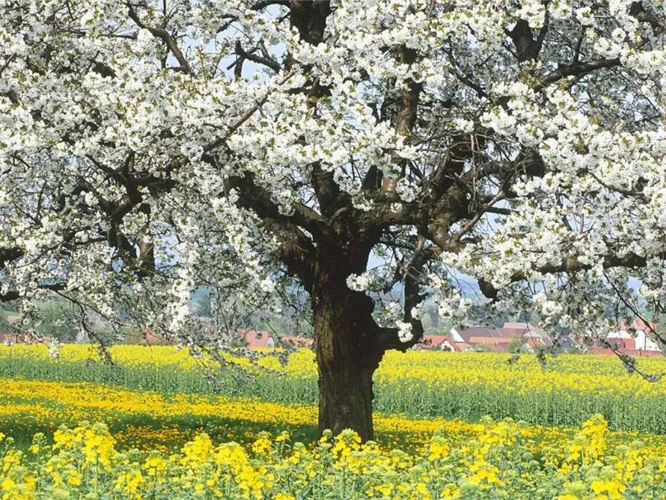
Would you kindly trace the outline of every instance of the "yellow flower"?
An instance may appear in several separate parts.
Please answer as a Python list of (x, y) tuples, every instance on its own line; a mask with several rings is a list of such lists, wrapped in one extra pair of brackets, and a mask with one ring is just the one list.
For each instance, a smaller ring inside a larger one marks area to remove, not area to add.
[(196, 467), (202, 464), (206, 461), (213, 450), (213, 446), (212, 441), (209, 435), (205, 433), (201, 433), (196, 436), (193, 441), (186, 444), (185, 445), (182, 450), (183, 454), (181, 461), (182, 464), (187, 466)]
[(431, 461), (439, 460), (449, 454), (449, 446), (445, 438), (441, 436), (434, 436), (431, 440), (428, 449), (429, 453), (428, 458)]
[(276, 437), (275, 441), (278, 443), (284, 442), (288, 440), (289, 440), (290, 436), (288, 432), (284, 431), (283, 431)]
[(297, 498), (292, 495), (280, 492), (275, 495), (274, 495), (272, 500), (297, 500), (295, 499)]
[(391, 483), (383, 483), (385, 484), (378, 485), (373, 488), (382, 495), (387, 496), (391, 495), (393, 491), (394, 487)]
[(130, 470), (121, 472), (116, 481), (115, 487), (122, 492), (124, 497), (138, 500), (143, 497), (139, 491), (141, 487), (145, 482), (145, 479), (138, 468), (139, 467), (135, 467)]
[(14, 487), (15, 483), (10, 477), (6, 477), (2, 482), (1, 486), (4, 491), (8, 491), (12, 489)]
[(149, 477), (154, 477), (165, 472), (167, 467), (167, 463), (164, 458), (155, 454), (148, 458), (147, 458), (142, 467), (146, 472)]
[(442, 491), (439, 498), (441, 499), (452, 500), (460, 498), (461, 494), (461, 490), (454, 484), (447, 484)]
[(81, 473), (74, 469), (72, 469), (68, 471), (67, 476), (67, 483), (71, 486), (80, 486), (82, 481), (82, 477)]
[(614, 481), (598, 479), (593, 481), (590, 486), (593, 492), (597, 494), (604, 494), (604, 496), (612, 500), (618, 500), (622, 499), (622, 493), (626, 488), (618, 481)]
[(263, 456), (268, 456), (272, 449), (272, 443), (270, 439), (270, 434), (262, 432), (252, 445), (252, 449), (255, 454)]

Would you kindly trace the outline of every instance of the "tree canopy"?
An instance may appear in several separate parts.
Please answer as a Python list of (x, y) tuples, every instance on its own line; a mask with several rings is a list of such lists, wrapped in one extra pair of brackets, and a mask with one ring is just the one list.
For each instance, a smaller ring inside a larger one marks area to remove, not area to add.
[[(371, 437), (371, 376), (385, 349), (407, 349), (422, 337), (423, 300), (433, 295), (441, 315), (458, 319), (533, 309), (548, 328), (569, 328), (589, 336), (603, 336), (618, 321), (646, 311), (661, 315), (665, 295), (666, 139), (663, 123), (666, 18), (662, 2), (608, 0), (341, 1), (259, 0), (0, 0), (0, 279), (2, 300), (20, 300), (25, 311), (50, 290), (111, 319), (120, 307), (125, 317), (183, 343), (218, 342), (250, 311), (309, 305), (316, 337), (321, 394), (320, 426), (350, 426)], [(200, 326), (187, 301), (199, 286), (212, 290), (218, 325)]]

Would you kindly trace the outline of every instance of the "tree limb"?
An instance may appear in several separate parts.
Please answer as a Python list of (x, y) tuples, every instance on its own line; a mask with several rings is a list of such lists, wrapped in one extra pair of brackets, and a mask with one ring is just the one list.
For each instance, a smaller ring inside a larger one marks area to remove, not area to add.
[(130, 2), (127, 2), (128, 13), (131, 18), (139, 28), (148, 30), (154, 36), (162, 40), (179, 63), (182, 71), (194, 76), (195, 74), (193, 69), (184, 55), (178, 46), (176, 39), (163, 28), (159, 27), (151, 27), (142, 22)]
[(621, 65), (621, 61), (618, 57), (613, 59), (600, 59), (583, 62), (575, 62), (569, 65), (561, 65), (555, 70), (543, 76), (539, 82), (533, 89), (540, 90), (553, 83), (557, 82), (562, 79), (571, 76), (576, 76), (581, 77), (599, 69), (617, 67)]

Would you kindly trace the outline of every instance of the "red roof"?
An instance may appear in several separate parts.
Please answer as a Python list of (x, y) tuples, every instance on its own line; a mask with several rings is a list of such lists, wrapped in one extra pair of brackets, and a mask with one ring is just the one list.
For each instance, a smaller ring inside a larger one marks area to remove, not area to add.
[[(641, 320), (634, 320), (630, 326), (633, 329), (637, 331), (643, 331), (650, 334), (653, 330), (657, 330), (658, 324), (653, 322), (649, 322), (647, 323)], [(623, 330), (627, 330), (629, 327), (626, 322), (621, 322), (617, 325)]]
[(546, 332), (540, 328), (530, 323), (520, 322), (505, 322), (503, 326), (500, 330), (512, 336), (523, 335), (523, 336), (527, 334), (536, 337), (542, 336), (546, 336)]
[(287, 343), (293, 345), (297, 347), (309, 347), (314, 343), (314, 339), (309, 337), (291, 336), (284, 336), (281, 338), (282, 342)]
[(446, 349), (450, 347), (453, 350), (457, 352), (461, 352), (472, 349), (472, 346), (464, 342), (455, 342), (450, 335), (433, 335), (429, 334), (423, 336), (420, 342), (414, 346), (414, 349)]
[(153, 331), (149, 330), (145, 330), (142, 332), (135, 332), (129, 335), (126, 339), (128, 343), (133, 344), (151, 345), (163, 343), (162, 339), (156, 335)]
[(435, 348), (440, 346), (447, 339), (447, 335), (432, 335), (428, 334), (422, 336), (421, 343), (424, 348)]
[(514, 338), (522, 337), (525, 329), (518, 331), (514, 331), (510, 329), (505, 329), (489, 328), (481, 326), (471, 326), (457, 332), (468, 343), (473, 342), (471, 338), (483, 338), (506, 339), (510, 340)]
[(251, 348), (255, 348), (272, 347), (276, 344), (271, 333), (267, 331), (251, 330), (246, 330), (244, 331), (238, 331), (239, 335), (244, 338), (247, 347)]

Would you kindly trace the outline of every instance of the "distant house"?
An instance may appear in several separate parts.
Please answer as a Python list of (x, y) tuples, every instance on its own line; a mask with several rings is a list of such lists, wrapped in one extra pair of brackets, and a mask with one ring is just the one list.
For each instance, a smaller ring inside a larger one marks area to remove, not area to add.
[[(638, 349), (622, 349), (622, 353), (632, 356), (639, 357), (662, 357), (663, 355), (662, 351), (636, 350)], [(611, 349), (599, 347), (594, 347), (588, 350), (593, 354), (610, 355), (614, 355), (614, 353)]]
[(36, 337), (32, 335), (27, 334), (9, 333), (0, 334), (0, 344), (12, 345), (15, 344), (45, 344), (51, 342), (53, 339), (49, 337)]
[(301, 348), (311, 347), (313, 345), (314, 339), (310, 337), (290, 336), (283, 336), (281, 339), (282, 342), (288, 344)]
[(499, 339), (491, 337), (472, 337), (469, 343), (473, 346), (473, 350), (499, 352), (509, 352), (511, 345), (515, 344), (512, 339)]
[(451, 337), (456, 342), (461, 342), (472, 343), (472, 338), (479, 339), (489, 338), (498, 339), (511, 336), (505, 334), (497, 328), (490, 328), (483, 326), (470, 326), (463, 329), (451, 328)]
[(659, 327), (656, 323), (646, 323), (637, 319), (630, 326), (625, 324), (620, 324), (620, 330), (610, 333), (607, 337), (608, 342), (614, 344), (619, 348), (623, 349), (641, 351), (660, 352), (662, 351), (653, 332)]
[(505, 332), (508, 332), (513, 335), (521, 335), (523, 343), (532, 348), (545, 346), (548, 347), (553, 345), (552, 339), (550, 337), (545, 331), (538, 327), (529, 323), (520, 323), (506, 322), (503, 326), (501, 330)]
[(270, 348), (275, 347), (276, 343), (271, 333), (267, 331), (253, 330), (238, 331), (240, 338), (245, 341), (246, 346), (249, 348)]
[(508, 350), (510, 344), (517, 339), (521, 340), (523, 332), (517, 332), (495, 328), (490, 328), (482, 326), (472, 326), (462, 329), (451, 329), (451, 336), (454, 342), (467, 344), (474, 350), (488, 350), (498, 352), (503, 352)]
[(610, 344), (616, 348), (625, 350), (626, 348), (631, 350), (636, 349), (636, 339), (632, 336), (625, 330), (620, 330), (616, 332), (612, 332), (608, 335), (606, 340)]
[(509, 350), (509, 347), (518, 343), (525, 345), (529, 349), (533, 349), (539, 346), (552, 346), (552, 341), (549, 335), (543, 330), (529, 323), (517, 323), (507, 322), (500, 328), (490, 328), (482, 326), (470, 326), (463, 329), (457, 329), (453, 328), (451, 331), (451, 341), (459, 344), (463, 343), (475, 349), (488, 350), (496, 352), (505, 352)]
[(417, 350), (440, 350), (458, 352), (466, 352), (472, 350), (472, 346), (464, 342), (457, 342), (449, 335), (435, 335), (427, 334), (422, 337), (421, 341), (414, 345), (412, 349)]
[(6, 344), (10, 344), (23, 343), (23, 341), (22, 336), (15, 334), (0, 334), (0, 343)]
[(165, 342), (159, 337), (151, 330), (145, 330), (141, 332), (133, 332), (127, 336), (126, 341), (129, 344), (151, 345), (162, 344)]
[[(444, 343), (448, 337), (444, 335), (433, 335), (427, 334), (422, 336), (420, 342), (415, 345), (414, 349), (420, 350), (429, 349), (445, 349)], [(449, 350), (454, 350), (453, 348)]]
[(445, 340), (442, 342), (441, 347), (442, 350), (447, 350), (457, 352), (469, 352), (473, 351), (473, 346), (465, 342), (455, 342), (451, 336), (447, 336)]

